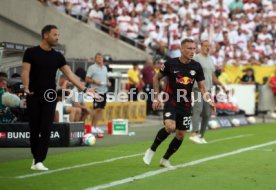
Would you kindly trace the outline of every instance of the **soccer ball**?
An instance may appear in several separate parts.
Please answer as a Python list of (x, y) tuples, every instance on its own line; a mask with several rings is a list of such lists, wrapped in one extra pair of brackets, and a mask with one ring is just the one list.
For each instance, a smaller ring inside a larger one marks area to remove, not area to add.
[(234, 126), (235, 127), (239, 127), (240, 125), (240, 121), (237, 119), (235, 118), (231, 120), (231, 121)]
[(219, 127), (219, 125), (217, 121), (216, 120), (212, 120), (208, 122), (208, 126), (209, 125), (211, 129), (215, 129)]
[(83, 139), (82, 139), (84, 144), (87, 145), (91, 146), (95, 144), (96, 142), (96, 138), (93, 134), (89, 133), (87, 135), (86, 133), (83, 137)]
[(276, 113), (271, 113), (271, 117), (274, 119), (276, 119)]
[(256, 122), (256, 121), (255, 117), (251, 116), (252, 117), (248, 117), (247, 119), (250, 124), (255, 124)]
[(10, 92), (5, 92), (2, 96), (2, 102), (4, 106), (13, 108), (18, 107), (19, 107), (20, 103), (20, 99), (17, 95), (9, 93)]

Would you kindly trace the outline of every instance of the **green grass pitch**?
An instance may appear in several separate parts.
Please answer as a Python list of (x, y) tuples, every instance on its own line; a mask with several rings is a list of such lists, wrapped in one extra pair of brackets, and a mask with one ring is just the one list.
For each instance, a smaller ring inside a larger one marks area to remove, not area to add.
[[(159, 161), (165, 152), (172, 136), (165, 141), (158, 149), (150, 166), (145, 165), (142, 161), (142, 155), (146, 149), (150, 146), (155, 135), (159, 127), (153, 127), (133, 128), (136, 132), (136, 136), (107, 136), (103, 139), (97, 139), (97, 145), (90, 147), (58, 148), (50, 148), (45, 165), (50, 168), (49, 172), (30, 171), (30, 166), (32, 161), (29, 148), (1, 148), (0, 153), (0, 190), (16, 189), (21, 190), (56, 190), (54, 189), (63, 190), (96, 189), (105, 189), (106, 185), (114, 184), (106, 189), (127, 190), (166, 190), (170, 189), (213, 190), (276, 190), (276, 123), (273, 124), (262, 124), (236, 128), (207, 131), (206, 138), (210, 143), (202, 145), (191, 144), (188, 139), (189, 133), (185, 138), (184, 142), (176, 154), (171, 157), (171, 163), (179, 168), (171, 170), (164, 169), (159, 167)], [(214, 160), (212, 156), (219, 156), (224, 155)], [(184, 166), (185, 163), (190, 163), (191, 165)], [(229, 156), (228, 152), (235, 152)], [(254, 147), (252, 146), (263, 145), (260, 147)], [(265, 146), (266, 142), (271, 144)], [(253, 147), (245, 150), (244, 148)], [(234, 151), (243, 150), (240, 152)]]

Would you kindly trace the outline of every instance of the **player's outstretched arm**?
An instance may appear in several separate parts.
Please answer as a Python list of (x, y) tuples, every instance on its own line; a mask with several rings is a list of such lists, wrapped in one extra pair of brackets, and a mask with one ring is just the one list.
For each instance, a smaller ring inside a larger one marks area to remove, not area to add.
[(90, 88), (91, 89), (88, 89), (82, 84), (80, 80), (72, 71), (68, 65), (65, 65), (59, 69), (63, 72), (63, 73), (68, 79), (70, 81), (79, 89), (84, 92), (87, 93), (93, 97), (97, 98), (98, 96), (94, 89)]
[(85, 86), (82, 84), (81, 84), (80, 80), (72, 71), (68, 65), (64, 65), (64, 66), (59, 69), (63, 72), (63, 73), (68, 79), (70, 81), (79, 89), (82, 91), (85, 90)]

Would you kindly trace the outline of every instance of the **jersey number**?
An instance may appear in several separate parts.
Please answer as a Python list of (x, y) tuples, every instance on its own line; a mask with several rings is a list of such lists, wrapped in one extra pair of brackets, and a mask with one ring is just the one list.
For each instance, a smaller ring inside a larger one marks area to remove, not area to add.
[(191, 123), (191, 116), (187, 117), (183, 117), (183, 125), (185, 126), (189, 126)]

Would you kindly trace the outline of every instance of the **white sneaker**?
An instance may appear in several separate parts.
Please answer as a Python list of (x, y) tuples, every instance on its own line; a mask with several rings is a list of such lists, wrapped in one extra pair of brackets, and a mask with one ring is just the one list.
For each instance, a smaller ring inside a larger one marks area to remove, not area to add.
[(207, 144), (208, 143), (204, 138), (200, 138), (201, 142), (201, 144)]
[(91, 127), (91, 130), (92, 134), (98, 134), (98, 131), (96, 127)]
[(96, 130), (99, 132), (97, 133), (104, 134), (104, 132), (101, 128), (97, 127), (96, 126)]
[(150, 148), (148, 149), (147, 149), (143, 158), (144, 163), (148, 165), (150, 165), (152, 159), (155, 153), (155, 152), (151, 150), (151, 148)]
[(198, 144), (202, 144), (201, 138), (197, 135), (193, 136), (190, 136), (189, 139), (191, 141), (194, 143)]
[(169, 160), (162, 158), (160, 161), (160, 166), (162, 167), (169, 168), (173, 167), (170, 162)]
[(50, 170), (48, 168), (44, 166), (42, 162), (39, 162), (37, 163), (33, 166), (30, 168), (33, 170), (38, 170), (45, 171)]
[(34, 159), (33, 159), (31, 167), (32, 170), (35, 170), (35, 163)]

